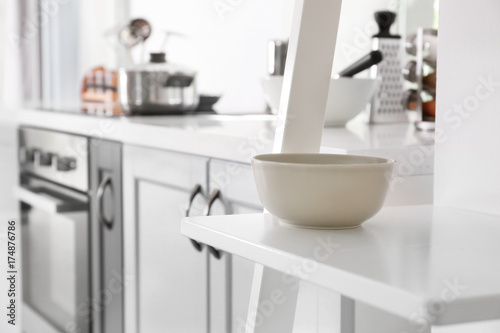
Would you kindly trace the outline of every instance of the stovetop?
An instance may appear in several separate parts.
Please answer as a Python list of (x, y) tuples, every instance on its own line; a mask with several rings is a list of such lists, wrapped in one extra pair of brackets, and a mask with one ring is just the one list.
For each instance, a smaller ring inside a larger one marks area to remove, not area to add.
[(90, 116), (109, 117), (120, 117), (127, 116), (125, 117), (144, 116), (169, 116), (192, 115), (215, 115), (218, 113), (213, 110), (208, 111), (204, 110), (197, 110), (189, 112), (177, 112), (173, 111), (157, 112), (153, 112), (129, 113), (120, 108), (103, 108), (102, 106), (90, 107), (87, 105), (54, 106), (56, 105), (46, 106), (38, 105), (32, 108), (52, 112), (56, 112), (78, 114), (85, 114)]

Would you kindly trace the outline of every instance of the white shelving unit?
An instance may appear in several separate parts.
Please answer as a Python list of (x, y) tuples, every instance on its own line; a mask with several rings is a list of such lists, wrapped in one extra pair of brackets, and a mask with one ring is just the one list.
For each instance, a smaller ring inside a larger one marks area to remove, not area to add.
[[(435, 205), (385, 207), (358, 230), (334, 231), (294, 229), (280, 225), (271, 215), (263, 214), (185, 219), (181, 231), (189, 237), (257, 262), (245, 333), (300, 332), (358, 333), (356, 317), (358, 304), (367, 304), (383, 318), (369, 317), (367, 332), (430, 333), (433, 326), (439, 326), (488, 321), (500, 318), (500, 270), (497, 264), (500, 251), (500, 217), (498, 187), (500, 158), (497, 145), (500, 135), (498, 131), (500, 96), (496, 88), (499, 68), (495, 65), (499, 50), (497, 29), (500, 25), (496, 14), (500, 8), (500, 3), (489, 1), (482, 6), (472, 2), (447, 0), (440, 3), (440, 79), (438, 86), (436, 134)], [(328, 11), (326, 7), (340, 5), (340, 0), (319, 1), (297, 0), (294, 21), (290, 42), (291, 60), (286, 70), (280, 112), (282, 127), (277, 130), (274, 152), (319, 152), (324, 90), (328, 78), (319, 78), (303, 69), (313, 65), (315, 71), (330, 72), (326, 60), (334, 55), (326, 47), (305, 42), (324, 38), (327, 30), (332, 36), (338, 21), (334, 10)], [(446, 118), (447, 112), (454, 104), (475, 111), (454, 122)], [(405, 320), (407, 326), (392, 326), (397, 318)], [(498, 332), (498, 323), (490, 322), (489, 332)], [(489, 92), (487, 98), (479, 92)], [(315, 89), (322, 90), (313, 97)]]
[[(497, 263), (500, 250), (500, 217), (454, 209), (424, 205), (419, 206), (387, 207), (357, 230), (334, 231), (298, 229), (282, 226), (271, 214), (263, 214), (184, 219), (182, 230), (184, 235), (220, 249), (249, 259), (265, 266), (349, 298), (357, 302), (362, 302), (405, 319), (419, 329), (422, 319), (427, 319), (429, 333), (431, 325), (447, 325), (495, 319), (500, 319), (500, 269)], [(292, 288), (295, 282), (284, 277), (284, 287)], [(381, 326), (374, 331), (385, 332)]]

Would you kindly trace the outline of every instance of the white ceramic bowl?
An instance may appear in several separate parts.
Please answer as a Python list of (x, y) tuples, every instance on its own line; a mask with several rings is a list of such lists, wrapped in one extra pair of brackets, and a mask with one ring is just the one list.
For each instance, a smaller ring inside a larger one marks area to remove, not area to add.
[[(341, 78), (333, 79), (332, 77), (329, 89), (329, 94), (326, 111), (325, 122), (325, 126), (342, 126), (365, 109), (373, 94), (378, 87), (379, 81), (375, 79), (349, 78)], [(266, 101), (275, 114), (279, 108), (283, 80), (283, 76), (268, 76), (262, 79), (261, 83), (264, 93)]]
[(344, 229), (358, 227), (365, 221), (376, 214), (383, 205), (389, 186), (395, 161), (388, 159), (374, 157), (351, 155), (321, 154), (265, 154), (252, 157), (252, 165), (259, 195), (265, 208), (284, 223), (299, 227), (325, 229)]

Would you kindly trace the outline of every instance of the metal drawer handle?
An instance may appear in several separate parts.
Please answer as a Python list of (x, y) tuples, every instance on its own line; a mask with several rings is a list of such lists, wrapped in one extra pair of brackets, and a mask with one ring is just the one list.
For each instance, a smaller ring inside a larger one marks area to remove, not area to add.
[(213, 204), (216, 200), (220, 198), (220, 194), (221, 194), (219, 189), (215, 189), (210, 196), (204, 216), (209, 216)]
[(208, 247), (208, 251), (217, 259), (221, 259), (222, 255), (222, 251), (219, 250), (214, 248), (215, 247), (209, 246)]
[[(215, 189), (210, 196), (205, 213), (205, 216), (209, 216), (212, 206), (216, 200), (221, 198), (220, 197), (221, 193), (219, 189)], [(222, 255), (221, 251), (211, 246), (208, 246), (208, 251), (217, 259), (221, 259)]]
[[(196, 184), (192, 191), (191, 191), (188, 204), (186, 209), (185, 216), (188, 217), (193, 203), (196, 196), (202, 192), (202, 188), (200, 184)], [(203, 249), (203, 244), (196, 241), (192, 239), (190, 239), (191, 242), (197, 251), (201, 252)]]
[(112, 229), (113, 225), (113, 219), (109, 220), (104, 216), (104, 210), (103, 199), (104, 191), (108, 185), (110, 186), (111, 190), (112, 191), (113, 191), (112, 182), (112, 178), (110, 175), (106, 175), (102, 180), (98, 187), (97, 192), (97, 199), (99, 216), (99, 220), (103, 225), (109, 229)]

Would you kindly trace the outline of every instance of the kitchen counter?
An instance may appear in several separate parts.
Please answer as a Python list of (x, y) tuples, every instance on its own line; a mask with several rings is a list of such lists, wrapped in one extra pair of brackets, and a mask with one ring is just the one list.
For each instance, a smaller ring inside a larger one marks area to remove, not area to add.
[[(195, 115), (169, 116), (100, 117), (82, 114), (47, 111), (25, 108), (11, 112), (19, 125), (44, 128), (122, 142), (128, 144), (168, 150), (240, 162), (249, 163), (250, 157), (256, 154), (272, 152), (276, 115)], [(362, 154), (388, 157), (408, 161), (412, 164), (412, 175), (432, 174), (433, 164), (433, 138), (416, 132), (412, 123), (368, 125), (357, 117), (345, 127), (324, 128), (321, 152)], [(412, 159), (420, 161), (417, 163), (410, 162)]]

